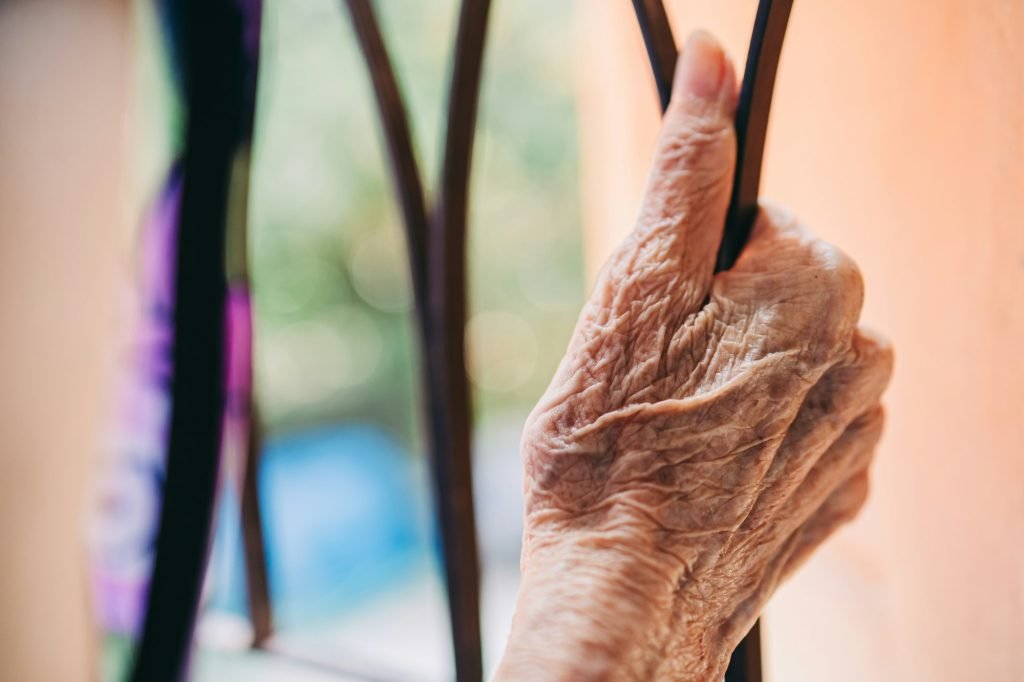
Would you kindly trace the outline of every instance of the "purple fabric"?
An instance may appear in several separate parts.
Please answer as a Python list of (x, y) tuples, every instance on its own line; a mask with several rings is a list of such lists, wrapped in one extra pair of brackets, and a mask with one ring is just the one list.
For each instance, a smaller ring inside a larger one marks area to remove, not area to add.
[[(100, 475), (98, 508), (92, 526), (92, 578), (96, 616), (105, 631), (121, 634), (135, 634), (142, 622), (158, 527), (170, 413), (170, 387), (172, 368), (176, 238), (181, 182), (179, 173), (173, 171), (146, 219), (141, 236), (139, 259), (141, 267), (137, 293), (138, 310), (118, 379), (116, 412), (107, 455)], [(225, 319), (227, 351), (226, 373), (227, 399), (223, 428), (224, 450), (230, 466), (241, 467), (247, 447), (251, 398), (251, 309), (249, 292), (244, 285), (229, 286)]]
[(175, 253), (181, 182), (180, 174), (173, 171), (145, 220), (140, 239), (140, 274), (137, 285), (137, 309), (116, 386), (116, 410), (106, 459), (100, 475), (98, 508), (92, 531), (92, 574), (96, 614), (99, 622), (107, 631), (124, 634), (136, 632), (144, 606), (159, 516), (160, 492), (164, 475), (172, 361)]

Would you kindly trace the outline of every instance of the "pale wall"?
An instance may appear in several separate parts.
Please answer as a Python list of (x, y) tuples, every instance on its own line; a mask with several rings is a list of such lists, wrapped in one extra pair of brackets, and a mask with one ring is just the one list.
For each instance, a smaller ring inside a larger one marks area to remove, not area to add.
[(128, 42), (128, 3), (110, 1), (52, 2), (26, 1), (0, 4), (0, 379), (0, 641), (0, 679), (22, 682), (86, 681), (94, 668), (84, 555), (84, 511), (89, 478), (105, 417), (103, 389), (112, 360), (110, 339), (118, 283), (125, 282), (125, 210), (121, 194)]

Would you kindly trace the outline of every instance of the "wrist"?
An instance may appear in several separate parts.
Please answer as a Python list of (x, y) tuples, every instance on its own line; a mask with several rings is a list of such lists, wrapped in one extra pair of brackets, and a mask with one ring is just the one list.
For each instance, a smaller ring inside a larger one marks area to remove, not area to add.
[(570, 680), (647, 679), (657, 661), (651, 660), (650, 653), (660, 651), (673, 605), (677, 577), (669, 565), (654, 555), (643, 556), (626, 550), (607, 535), (575, 538), (550, 545), (531, 544), (524, 553), (523, 578), (506, 652), (496, 678), (500, 682), (519, 680)]

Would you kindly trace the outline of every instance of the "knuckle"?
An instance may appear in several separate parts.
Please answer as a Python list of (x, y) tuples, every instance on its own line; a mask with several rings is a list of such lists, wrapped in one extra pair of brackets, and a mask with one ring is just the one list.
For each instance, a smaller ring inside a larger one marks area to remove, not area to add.
[(864, 282), (859, 268), (851, 258), (833, 244), (811, 237), (804, 237), (805, 254), (801, 285), (807, 303), (809, 307), (807, 321), (812, 327), (813, 337), (817, 340), (815, 347), (821, 355), (820, 360), (824, 362), (833, 360), (852, 350), (864, 296)]
[(844, 498), (845, 503), (839, 516), (840, 523), (848, 523), (857, 517), (866, 504), (870, 493), (870, 483), (865, 471), (864, 475), (859, 475), (853, 479), (848, 484), (848, 489)]
[(849, 518), (856, 516), (864, 506), (870, 494), (870, 479), (867, 469), (863, 469), (851, 478), (847, 484), (849, 504)]
[(851, 425), (850, 428), (857, 431), (862, 437), (866, 437), (871, 440), (875, 440), (875, 437), (881, 433), (885, 420), (885, 410), (880, 404), (876, 404), (857, 417)]
[(876, 405), (855, 419), (847, 431), (857, 440), (860, 456), (855, 459), (865, 463), (871, 461), (883, 433), (885, 421), (885, 412), (881, 405)]
[(855, 334), (851, 351), (853, 355), (853, 363), (864, 370), (868, 377), (867, 383), (876, 390), (876, 399), (888, 384), (891, 378), (894, 364), (894, 356), (892, 346), (886, 341), (877, 337), (867, 336), (858, 330)]
[(847, 318), (859, 316), (864, 294), (864, 281), (860, 269), (854, 261), (839, 248), (825, 241), (814, 240), (811, 257), (811, 264), (814, 271), (814, 277), (823, 295), (822, 300)]
[(864, 282), (860, 270), (852, 258), (835, 246), (816, 237), (790, 214), (771, 205), (763, 206), (749, 245), (732, 272), (718, 275), (720, 296), (746, 302), (749, 307), (764, 310), (789, 324), (788, 337), (795, 346), (803, 348), (805, 356), (811, 364), (829, 364), (850, 352), (864, 297)]
[(888, 385), (891, 379), (893, 363), (892, 349), (886, 342), (864, 335), (859, 330), (854, 332), (852, 341), (849, 348), (825, 377), (833, 377), (832, 384), (842, 397), (843, 410), (847, 412), (853, 410), (855, 414), (866, 408), (877, 404)]

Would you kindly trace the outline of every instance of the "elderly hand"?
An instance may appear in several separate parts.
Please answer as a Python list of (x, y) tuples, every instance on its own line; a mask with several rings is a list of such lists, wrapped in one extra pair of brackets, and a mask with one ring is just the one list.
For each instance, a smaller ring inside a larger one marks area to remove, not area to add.
[(778, 584), (839, 525), (856, 514), (866, 497), (868, 466), (882, 427), (880, 397), (891, 372), (891, 350), (857, 329), (863, 286), (856, 266), (836, 248), (817, 239), (780, 211), (762, 211), (747, 247), (731, 271), (712, 273), (729, 199), (735, 152), (733, 121), (736, 93), (735, 71), (711, 37), (697, 33), (683, 51), (638, 226), (606, 264), (552, 384), (527, 421), (522, 447), (526, 499), (522, 589), (499, 680), (721, 680), (729, 657)]

